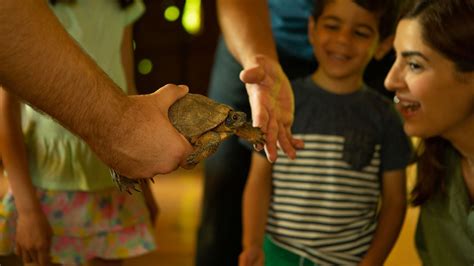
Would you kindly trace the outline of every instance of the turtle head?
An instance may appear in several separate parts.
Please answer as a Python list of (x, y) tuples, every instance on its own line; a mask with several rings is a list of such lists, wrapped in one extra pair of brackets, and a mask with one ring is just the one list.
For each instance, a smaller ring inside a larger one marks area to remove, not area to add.
[(240, 127), (246, 123), (247, 116), (244, 112), (234, 111), (230, 110), (232, 111), (229, 111), (228, 115), (225, 121), (225, 125), (230, 128), (233, 129), (239, 128)]

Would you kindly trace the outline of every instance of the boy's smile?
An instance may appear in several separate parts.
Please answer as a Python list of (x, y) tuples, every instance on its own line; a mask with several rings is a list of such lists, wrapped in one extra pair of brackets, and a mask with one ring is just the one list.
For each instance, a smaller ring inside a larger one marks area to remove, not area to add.
[(349, 93), (359, 88), (362, 84), (363, 73), (365, 68), (377, 51), (379, 44), (378, 22), (379, 18), (374, 14), (359, 6), (351, 0), (334, 0), (327, 4), (317, 21), (310, 17), (309, 34), (309, 39), (313, 46), (313, 50), (319, 64), (319, 68), (313, 77), (318, 84), (337, 93)]

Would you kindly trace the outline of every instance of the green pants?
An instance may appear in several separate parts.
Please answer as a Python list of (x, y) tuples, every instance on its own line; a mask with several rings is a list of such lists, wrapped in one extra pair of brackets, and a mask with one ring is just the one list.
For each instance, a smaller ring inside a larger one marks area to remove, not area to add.
[(317, 266), (317, 264), (311, 261), (306, 258), (293, 253), (277, 245), (266, 235), (264, 241), (263, 247), (265, 255), (265, 266)]

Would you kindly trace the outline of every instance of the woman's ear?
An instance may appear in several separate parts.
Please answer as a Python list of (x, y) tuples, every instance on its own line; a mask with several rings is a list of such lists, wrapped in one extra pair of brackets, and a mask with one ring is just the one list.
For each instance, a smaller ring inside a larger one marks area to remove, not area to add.
[(380, 60), (393, 48), (394, 36), (395, 35), (390, 35), (380, 42), (375, 52), (374, 57), (376, 60)]

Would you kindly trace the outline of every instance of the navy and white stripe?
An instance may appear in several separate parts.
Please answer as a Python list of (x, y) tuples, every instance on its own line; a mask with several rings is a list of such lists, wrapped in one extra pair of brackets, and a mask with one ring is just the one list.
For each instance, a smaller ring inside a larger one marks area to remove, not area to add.
[(267, 231), (275, 243), (295, 253), (308, 258), (321, 265), (334, 264), (357, 264), (369, 246), (376, 227), (377, 208), (380, 194), (380, 144), (376, 144), (372, 158), (368, 165), (360, 170), (356, 170), (343, 160), (344, 138), (340, 136), (316, 134), (294, 135), (305, 141), (305, 149), (297, 152), (297, 160), (289, 160), (283, 153), (279, 152), (278, 159), (273, 168), (272, 189), (272, 195), (267, 224)]

